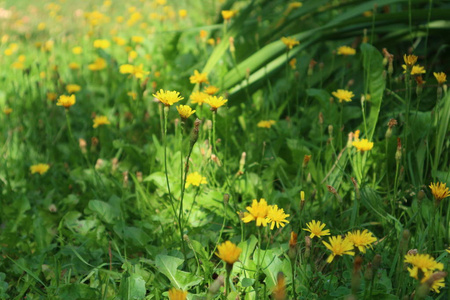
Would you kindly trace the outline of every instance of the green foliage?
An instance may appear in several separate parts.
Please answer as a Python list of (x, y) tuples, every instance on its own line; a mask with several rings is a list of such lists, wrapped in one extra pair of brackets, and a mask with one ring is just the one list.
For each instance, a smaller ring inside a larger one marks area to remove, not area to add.
[[(429, 184), (440, 182), (450, 185), (449, 154), (450, 98), (446, 84), (438, 83), (433, 72), (449, 72), (448, 38), (450, 7), (445, 1), (351, 0), (290, 2), (278, 0), (226, 1), (89, 1), (0, 2), (0, 65), (1, 152), (0, 191), (0, 299), (167, 299), (171, 287), (188, 292), (187, 299), (448, 299), (449, 278), (436, 267), (432, 279), (425, 280), (423, 270), (418, 275), (423, 282), (411, 277), (403, 258), (409, 251), (429, 254), (449, 272), (450, 198), (440, 199)], [(349, 232), (368, 230), (378, 241), (364, 247), (364, 253), (353, 244), (355, 256), (337, 254), (329, 264), (328, 236), (310, 238), (305, 229), (310, 220), (321, 220), (334, 236), (347, 236)], [(166, 107), (153, 96), (160, 89), (179, 92), (184, 99), (172, 106), (189, 105), (197, 112), (186, 120), (181, 120), (174, 106)], [(190, 96), (212, 84), (219, 89), (216, 94), (229, 100), (223, 107), (211, 110), (210, 104), (194, 104)], [(67, 109), (55, 104), (70, 83), (80, 85), (75, 104)], [(403, 68), (403, 54), (415, 54), (426, 72), (419, 75)], [(221, 260), (224, 256), (234, 257), (222, 244), (228, 240), (242, 250), (234, 265)], [(278, 216), (252, 206), (252, 201), (264, 198), (271, 209), (284, 209)], [(209, 83), (190, 83), (195, 70), (206, 73)], [(373, 149), (360, 150), (352, 143), (358, 139), (373, 142)], [(351, 101), (340, 102), (335, 92), (343, 89), (353, 93)], [(106, 116), (110, 123), (93, 128), (94, 116)], [(254, 219), (272, 216), (267, 227), (257, 227)], [(104, 49), (93, 47), (96, 39), (107, 39), (111, 44)], [(290, 49), (280, 38), (289, 36), (300, 42)], [(41, 174), (30, 168), (42, 162), (50, 168)], [(343, 56), (338, 49), (350, 45), (356, 53)], [(106, 62), (102, 70), (93, 70), (93, 63), (100, 58)], [(226, 21), (221, 10), (233, 10), (236, 14)], [(445, 283), (438, 294), (431, 281)], [(283, 226), (270, 229), (277, 219)], [(82, 53), (74, 53), (73, 47), (82, 47)]]

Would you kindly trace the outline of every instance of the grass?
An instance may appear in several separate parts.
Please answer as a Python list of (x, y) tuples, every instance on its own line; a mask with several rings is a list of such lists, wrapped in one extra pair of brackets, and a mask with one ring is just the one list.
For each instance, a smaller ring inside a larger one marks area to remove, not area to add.
[[(438, 82), (437, 72), (449, 73), (447, 22), (450, 6), (444, 1), (321, 1), (294, 2), (261, 0), (247, 1), (87, 1), (38, 1), (31, 6), (27, 1), (0, 1), (0, 65), (1, 151), (0, 186), (0, 299), (266, 299), (448, 299), (450, 208), (444, 186), (431, 189), (431, 183), (450, 185), (449, 144), (450, 99), (445, 82)], [(211, 85), (218, 88), (216, 95), (228, 101), (212, 111), (210, 103), (196, 104), (189, 96)], [(57, 105), (73, 83), (79, 86), (74, 104), (66, 108)], [(315, 237), (305, 230), (312, 220), (323, 222), (330, 235), (317, 233)], [(172, 105), (164, 105), (163, 93), (176, 90), (183, 99)], [(196, 113), (182, 119), (175, 106), (188, 104)], [(342, 88), (353, 93), (350, 101), (339, 101), (334, 92)], [(338, 48), (345, 45), (356, 49), (353, 55), (338, 55)], [(418, 60), (404, 70), (404, 55), (416, 55)], [(300, 42), (289, 49), (280, 38), (289, 36)], [(209, 83), (189, 79), (197, 71), (205, 74)], [(224, 21), (222, 10), (236, 10), (236, 14)], [(368, 148), (361, 151), (353, 142), (366, 140)], [(37, 164), (47, 164), (49, 169), (33, 172)], [(98, 116), (105, 116), (104, 123), (94, 127)], [(340, 237), (347, 248), (345, 252), (337, 244)], [(418, 65), (424, 67), (425, 73), (416, 74)]]

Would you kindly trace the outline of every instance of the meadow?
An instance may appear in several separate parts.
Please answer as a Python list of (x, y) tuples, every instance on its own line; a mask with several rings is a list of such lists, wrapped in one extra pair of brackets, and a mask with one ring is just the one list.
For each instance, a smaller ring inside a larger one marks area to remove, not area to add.
[(120, 0), (48, 1), (0, 0), (0, 299), (246, 299), (449, 299), (450, 241), (450, 100), (446, 76), (449, 72), (450, 1), (434, 0), (306, 0), (302, 2), (278, 0), (181, 0)]

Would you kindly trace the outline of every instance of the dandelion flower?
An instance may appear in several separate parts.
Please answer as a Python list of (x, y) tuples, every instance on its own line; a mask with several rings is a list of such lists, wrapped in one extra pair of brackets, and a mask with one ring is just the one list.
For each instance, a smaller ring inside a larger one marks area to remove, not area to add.
[(299, 44), (300, 42), (294, 38), (288, 37), (282, 37), (281, 40), (286, 46), (290, 51), (294, 46)]
[(181, 97), (179, 92), (175, 91), (164, 91), (163, 89), (159, 89), (161, 90), (156, 92), (158, 93), (152, 95), (156, 98), (162, 103), (166, 106), (170, 106), (179, 101), (184, 99), (185, 98)]
[(207, 74), (205, 73), (199, 73), (198, 70), (195, 70), (194, 73), (194, 75), (190, 76), (190, 83), (194, 84), (198, 83), (199, 84), (204, 83), (208, 84), (209, 82), (207, 78)]
[(140, 36), (132, 36), (131, 38), (132, 42), (137, 43), (142, 43), (144, 41), (144, 37)]
[(443, 183), (439, 182), (437, 183), (431, 183), (429, 186), (434, 197), (437, 202), (440, 202), (441, 200), (450, 196), (450, 192), (448, 187), (446, 187), (446, 183)]
[(296, 68), (297, 60), (298, 59), (294, 58), (289, 61), (289, 66), (290, 64), (291, 69), (295, 70)]
[(187, 15), (187, 10), (185, 9), (180, 9), (178, 12), (179, 17), (181, 18), (185, 18)]
[(420, 268), (423, 275), (430, 271), (434, 271), (437, 270), (442, 271), (444, 267), (442, 263), (435, 262), (435, 259), (428, 254), (406, 254), (404, 262), (412, 265), (412, 268), (408, 268), (411, 277), (418, 279), (418, 272)]
[(220, 89), (216, 87), (211, 85), (211, 86), (206, 87), (204, 90), (205, 93), (209, 95), (213, 95), (217, 93), (219, 90)]
[(347, 46), (342, 46), (337, 49), (337, 54), (340, 55), (347, 56), (351, 55), (355, 55), (356, 54), (356, 50), (354, 48)]
[(13, 111), (13, 109), (8, 107), (6, 107), (3, 109), (3, 113), (6, 115), (8, 115), (12, 113)]
[(98, 57), (94, 62), (94, 63), (88, 65), (89, 70), (94, 71), (99, 71), (105, 69), (107, 67), (107, 63), (105, 59)]
[(57, 99), (58, 95), (57, 93), (53, 92), (47, 92), (47, 98), (49, 101), (53, 101)]
[[(426, 71), (423, 66), (417, 65), (413, 65), (415, 66), (412, 66), (410, 74), (413, 75), (418, 75), (426, 73)], [(403, 64), (402, 67), (404, 70), (403, 74), (404, 73), (406, 73), (407, 69), (407, 65)]]
[(429, 271), (425, 273), (423, 278), (421, 281), (421, 283), (430, 282), (431, 284), (430, 289), (435, 292), (438, 293), (440, 293), (440, 289), (444, 287), (445, 287), (445, 276), (438, 276), (438, 278), (435, 278), (436, 275), (443, 272), (433, 273), (433, 271)]
[(358, 231), (349, 232), (346, 237), (346, 238), (352, 242), (354, 246), (358, 248), (362, 253), (366, 253), (366, 248), (371, 247), (371, 244), (375, 242), (376, 238), (372, 235), (372, 233), (365, 229), (362, 233), (360, 230), (356, 230)]
[(70, 94), (76, 93), (77, 92), (81, 90), (81, 86), (80, 86), (76, 84), (70, 84), (66, 85), (66, 91)]
[(72, 48), (72, 53), (76, 55), (78, 55), (82, 53), (83, 49), (81, 47), (77, 46), (77, 47)]
[(276, 224), (276, 228), (283, 227), (286, 225), (283, 223), (288, 223), (290, 222), (285, 219), (291, 215), (285, 213), (283, 208), (278, 208), (278, 206), (276, 205), (272, 205), (268, 207), (268, 208), (267, 218), (269, 223), (271, 223), (271, 227), (270, 228), (272, 231)]
[(186, 300), (187, 298), (188, 293), (189, 292), (185, 291), (179, 289), (173, 288), (169, 290), (168, 295), (170, 300)]
[(224, 20), (226, 21), (230, 20), (234, 15), (235, 17), (236, 11), (232, 10), (222, 10), (221, 13)]
[(352, 242), (347, 239), (342, 239), (342, 237), (340, 236), (335, 236), (333, 237), (329, 237), (329, 243), (323, 241), (323, 243), (326, 247), (328, 249), (333, 253), (328, 257), (327, 262), (331, 263), (335, 257), (336, 256), (349, 255), (354, 256), (355, 252), (353, 251), (354, 247), (352, 243)]
[(434, 77), (435, 77), (438, 82), (439, 85), (443, 85), (447, 80), (446, 79), (446, 74), (443, 72), (438, 72), (440, 73), (433, 72)]
[(177, 105), (177, 110), (181, 118), (185, 120), (186, 119), (190, 117), (190, 116), (196, 112), (196, 110), (192, 110), (192, 108), (190, 106), (186, 105), (179, 105), (178, 107)]
[(50, 165), (42, 163), (34, 165), (33, 164), (30, 168), (30, 170), (32, 174), (39, 173), (41, 175), (42, 175), (47, 172), (50, 167)]
[(109, 47), (110, 46), (110, 42), (108, 40), (102, 39), (98, 39), (94, 41), (94, 48), (105, 49)]
[(224, 104), (228, 102), (228, 100), (223, 98), (221, 95), (220, 97), (214, 96), (210, 96), (204, 101), (211, 106), (211, 110), (214, 111), (215, 111), (220, 107), (224, 105)]
[(276, 121), (272, 120), (263, 120), (259, 122), (258, 121), (257, 127), (262, 128), (272, 128), (270, 127), (276, 123)]
[(417, 61), (418, 57), (414, 55), (408, 55), (404, 54), (404, 60), (405, 64), (409, 67), (412, 67)]
[(247, 206), (246, 208), (248, 212), (244, 212), (244, 217), (243, 215), (242, 220), (244, 223), (248, 223), (252, 221), (256, 221), (256, 225), (259, 226), (267, 226), (268, 221), (267, 217), (269, 208), (265, 199), (261, 198), (259, 202), (255, 199), (253, 201), (251, 206)]
[(76, 103), (76, 98), (74, 94), (70, 95), (72, 96), (61, 95), (57, 101), (57, 105), (65, 107), (67, 109)]
[(242, 249), (237, 246), (233, 243), (229, 241), (227, 241), (218, 246), (218, 251), (216, 254), (219, 258), (226, 262), (227, 264), (232, 265), (238, 260), (240, 255), (242, 251)]
[(72, 63), (68, 63), (70, 64), (68, 65), (71, 70), (75, 70), (80, 69), (80, 65), (79, 64), (75, 62), (70, 62)]
[(202, 105), (206, 100), (209, 96), (208, 94), (203, 92), (197, 91), (195, 92), (193, 92), (190, 97), (191, 101), (191, 103), (195, 104), (196, 102), (198, 105)]
[(186, 188), (190, 186), (190, 185), (197, 186), (197, 187), (201, 185), (199, 184), (206, 184), (207, 182), (206, 177), (202, 176), (197, 172), (194, 172), (187, 175), (186, 182), (185, 188), (186, 186)]
[(313, 238), (316, 236), (320, 238), (320, 237), (330, 235), (330, 231), (329, 229), (323, 230), (323, 229), (326, 225), (325, 223), (321, 223), (321, 221), (317, 221), (313, 220), (305, 225), (309, 228), (306, 228), (302, 229), (311, 233), (309, 237), (312, 238)]
[(344, 101), (349, 102), (353, 100), (351, 98), (355, 96), (353, 92), (346, 90), (342, 89), (338, 89), (337, 91), (332, 92), (332, 95), (338, 98), (339, 102), (341, 103)]
[(356, 140), (352, 142), (352, 145), (360, 151), (362, 152), (371, 150), (373, 147), (374, 143), (373, 142), (369, 142), (367, 139), (364, 139), (360, 140)]
[(93, 121), (93, 128), (96, 128), (101, 125), (109, 125), (111, 124), (107, 117), (108, 116), (96, 116)]

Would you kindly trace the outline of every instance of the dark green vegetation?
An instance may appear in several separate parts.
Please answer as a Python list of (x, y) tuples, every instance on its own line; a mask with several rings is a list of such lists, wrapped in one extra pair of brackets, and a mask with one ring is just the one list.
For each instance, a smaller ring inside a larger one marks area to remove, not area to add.
[[(301, 6), (278, 0), (232, 1), (185, 1), (93, 1), (40, 2), (29, 7), (28, 1), (0, 1), (0, 109), (1, 156), (0, 185), (0, 299), (165, 299), (171, 286), (189, 291), (188, 299), (282, 299), (271, 295), (281, 271), (286, 279), (286, 299), (449, 299), (449, 278), (438, 274), (446, 285), (438, 293), (429, 290), (432, 281), (418, 282), (426, 276), (419, 272), (418, 279), (411, 278), (403, 258), (410, 249), (431, 255), (449, 271), (450, 215), (449, 198), (437, 201), (428, 186), (433, 182), (450, 183), (449, 152), (450, 97), (445, 84), (438, 84), (433, 72), (450, 72), (448, 36), (450, 9), (449, 1), (332, 1), (326, 0), (305, 1)], [(302, 229), (312, 220), (321, 220), (334, 236), (366, 228), (378, 239), (364, 254), (337, 256), (331, 264), (325, 261), (331, 253), (318, 238), (304, 240), (310, 234)], [(284, 229), (256, 227), (255, 222), (243, 223), (238, 215), (260, 197), (291, 215)], [(195, 70), (203, 72), (228, 102), (217, 110), (214, 120), (208, 105), (192, 104), (188, 97), (201, 86), (188, 80)], [(228, 288), (210, 289), (218, 275), (226, 276), (226, 265), (216, 256), (217, 246), (229, 239), (243, 250), (233, 267)], [(169, 108), (165, 136), (163, 106), (151, 96), (161, 89), (178, 91), (185, 99)], [(79, 84), (75, 105), (66, 110), (56, 104), (56, 98), (67, 93), (67, 84)], [(418, 55), (417, 63), (427, 71), (420, 77), (409, 69), (404, 73), (404, 54)], [(347, 139), (360, 129), (359, 137), (374, 143), (372, 150), (360, 152)], [(181, 125), (175, 105), (188, 104), (197, 112)], [(184, 187), (184, 173), (201, 173), (207, 184)], [(331, 94), (341, 88), (352, 92), (352, 101), (341, 103)], [(142, 75), (121, 74), (120, 65), (142, 66)], [(194, 117), (201, 119), (197, 141), (190, 154)], [(30, 173), (31, 165), (46, 163), (51, 166), (43, 175)], [(93, 117), (106, 115), (111, 124), (93, 128)], [(281, 37), (293, 37), (301, 43), (288, 50)], [(230, 8), (239, 12), (225, 23), (220, 12)], [(339, 46), (352, 46), (356, 55), (338, 55)], [(94, 48), (95, 39), (109, 40), (109, 47)], [(291, 231), (298, 233), (298, 243), (289, 248)], [(275, 120), (270, 128), (257, 127), (261, 120)], [(73, 47), (82, 47), (82, 54), (73, 53)], [(300, 200), (300, 190), (306, 193), (304, 204)], [(305, 155), (311, 155), (310, 163), (304, 163)]]

